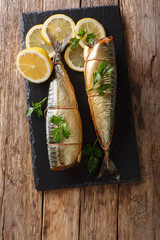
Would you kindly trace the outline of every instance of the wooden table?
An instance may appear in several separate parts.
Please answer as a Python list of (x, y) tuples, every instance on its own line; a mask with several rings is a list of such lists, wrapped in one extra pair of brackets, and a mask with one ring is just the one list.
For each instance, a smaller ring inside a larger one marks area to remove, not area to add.
[[(129, 240), (160, 240), (160, 160), (160, 81), (160, 53), (159, 48), (160, 30), (160, 0), (154, 0), (58, 0), (0, 0), (0, 47), (1, 51), (0, 66), (1, 77), (0, 82), (0, 240), (36, 240), (40, 239), (47, 240)], [(95, 6), (107, 4), (119, 4), (121, 9), (127, 54), (133, 107), (142, 180), (138, 183), (131, 183), (116, 185), (111, 185), (64, 190), (37, 192), (34, 187), (28, 121), (25, 115), (26, 104), (25, 93), (25, 84), (23, 79), (16, 70), (16, 54), (21, 50), (19, 16), (19, 12), (28, 11), (39, 11), (53, 9)]]

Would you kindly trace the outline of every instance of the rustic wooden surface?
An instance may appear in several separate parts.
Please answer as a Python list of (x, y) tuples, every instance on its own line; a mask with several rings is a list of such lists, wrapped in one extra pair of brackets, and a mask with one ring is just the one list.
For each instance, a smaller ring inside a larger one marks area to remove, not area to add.
[[(1, 78), (0, 83), (0, 240), (96, 240), (160, 240), (160, 234), (160, 164), (159, 160), (160, 152), (160, 94), (159, 71), (160, 54), (159, 50), (160, 28), (160, 0), (153, 0), (78, 0), (0, 0), (0, 50), (1, 54), (0, 63), (0, 73)], [(140, 161), (142, 181), (138, 183), (131, 183), (108, 186), (89, 187), (78, 189), (37, 192), (34, 187), (30, 146), (28, 122), (24, 114), (26, 107), (24, 79), (17, 73), (15, 62), (17, 53), (21, 50), (19, 18), (19, 12), (28, 11), (36, 11), (54, 9), (106, 5), (109, 4), (120, 4), (124, 30), (131, 89), (137, 140)]]

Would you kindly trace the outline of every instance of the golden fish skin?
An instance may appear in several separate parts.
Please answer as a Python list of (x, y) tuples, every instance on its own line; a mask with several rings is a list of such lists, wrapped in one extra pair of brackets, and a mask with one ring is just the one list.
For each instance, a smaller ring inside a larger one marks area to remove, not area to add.
[(87, 59), (85, 63), (85, 68), (84, 72), (86, 89), (91, 89), (93, 82), (93, 74), (98, 70), (101, 63), (108, 59), (109, 61), (110, 67), (114, 67), (114, 69), (110, 75), (102, 77), (105, 83), (111, 84), (111, 88), (107, 92), (112, 94), (106, 94), (103, 96), (99, 96), (95, 90), (87, 91), (88, 96), (88, 100), (90, 108), (91, 114), (96, 132), (103, 148), (104, 149), (108, 147), (110, 143), (112, 136), (114, 116), (115, 105), (116, 99), (117, 77), (115, 61), (115, 53), (113, 41), (109, 41), (109, 37), (104, 39), (100, 40), (90, 49), (88, 47), (88, 54)]
[[(48, 107), (47, 105), (48, 110), (46, 116), (46, 136), (48, 144), (48, 153), (50, 168), (53, 170), (64, 170), (80, 162), (81, 158), (82, 140), (82, 127), (80, 115), (77, 106), (77, 102), (75, 96), (73, 87), (70, 81), (66, 71), (61, 61), (61, 54), (57, 52), (55, 60), (55, 67), (55, 71), (50, 83), (48, 98)], [(68, 124), (69, 132), (70, 130), (70, 135), (67, 140), (64, 136), (61, 144), (56, 144), (51, 134), (52, 130), (56, 127), (50, 122), (50, 118), (54, 115), (59, 115), (63, 116), (65, 120)], [(69, 108), (71, 109), (64, 109)]]

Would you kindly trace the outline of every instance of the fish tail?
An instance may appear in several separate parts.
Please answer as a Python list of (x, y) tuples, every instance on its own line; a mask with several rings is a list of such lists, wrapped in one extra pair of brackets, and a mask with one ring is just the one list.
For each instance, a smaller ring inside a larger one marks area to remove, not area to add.
[(61, 53), (65, 48), (70, 40), (70, 34), (67, 35), (66, 38), (60, 41), (58, 40), (56, 36), (55, 36), (53, 32), (52, 33), (48, 27), (47, 32), (48, 36), (53, 47), (55, 52)]
[(98, 175), (97, 178), (101, 178), (102, 177), (106, 175), (104, 174), (109, 174), (115, 176), (118, 180), (119, 178), (118, 171), (115, 165), (111, 159), (109, 159), (109, 151), (105, 151), (105, 155), (103, 159), (101, 167)]

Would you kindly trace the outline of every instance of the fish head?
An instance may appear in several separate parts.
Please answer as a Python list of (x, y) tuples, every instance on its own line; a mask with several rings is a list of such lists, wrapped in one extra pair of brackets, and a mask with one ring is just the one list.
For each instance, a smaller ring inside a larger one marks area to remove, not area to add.
[(101, 39), (96, 42), (91, 49), (90, 52), (89, 58), (100, 59), (105, 59), (107, 55), (108, 56), (110, 52), (110, 47), (112, 48), (113, 43), (112, 39), (111, 39), (107, 37), (102, 39)]

